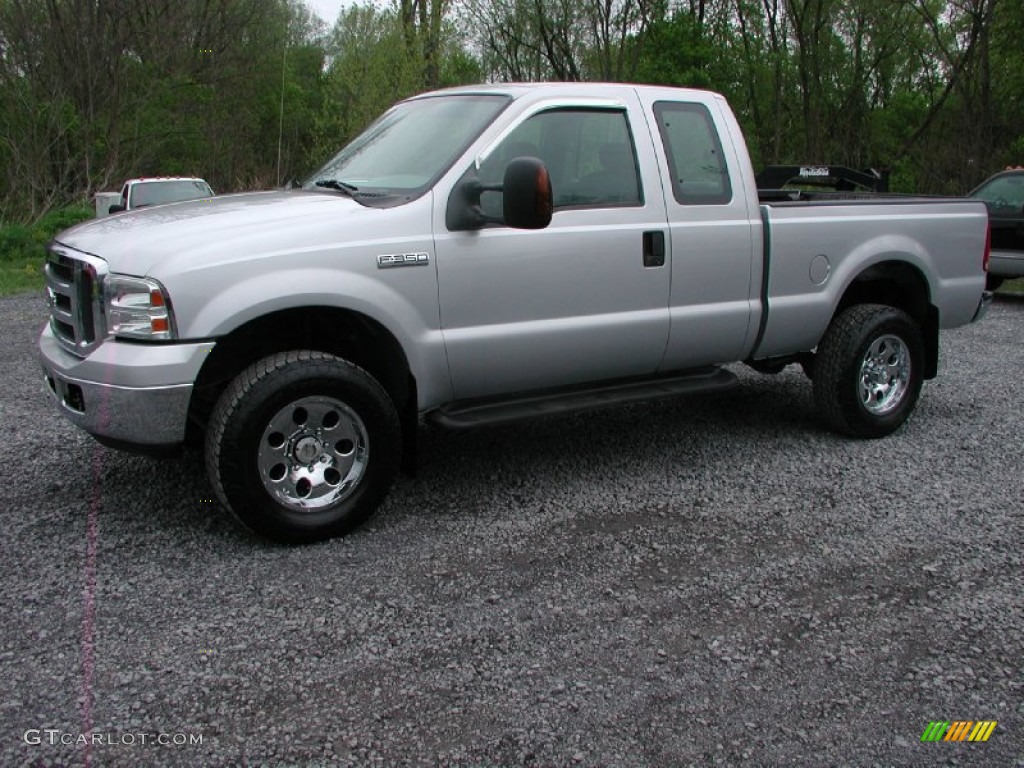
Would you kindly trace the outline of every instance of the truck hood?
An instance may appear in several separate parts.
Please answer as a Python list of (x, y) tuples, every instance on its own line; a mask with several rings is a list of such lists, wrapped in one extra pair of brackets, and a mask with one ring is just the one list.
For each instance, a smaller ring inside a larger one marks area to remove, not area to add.
[(295, 190), (230, 195), (140, 209), (85, 222), (60, 233), (56, 238), (58, 243), (105, 260), (113, 272), (136, 275), (150, 275), (159, 265), (174, 270), (216, 262), (240, 260), (283, 251), (305, 251), (328, 247), (368, 236), (369, 231), (377, 231), (388, 209), (368, 208), (337, 192), (308, 192)]

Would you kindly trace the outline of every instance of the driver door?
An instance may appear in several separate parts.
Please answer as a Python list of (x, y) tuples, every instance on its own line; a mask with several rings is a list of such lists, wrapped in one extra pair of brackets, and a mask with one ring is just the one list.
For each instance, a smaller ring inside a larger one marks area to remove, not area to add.
[[(654, 373), (663, 357), (669, 335), (669, 265), (648, 253), (659, 246), (663, 255), (669, 249), (666, 207), (658, 178), (643, 178), (639, 169), (656, 167), (647, 125), (636, 123), (624, 104), (604, 107), (561, 105), (535, 108), (489, 154), (478, 170), (483, 183), (500, 182), (507, 163), (515, 157), (533, 155), (546, 162), (552, 182), (554, 211), (551, 223), (545, 230), (517, 230), (497, 223), (469, 232), (448, 232), (442, 206), (435, 238), (442, 330), (456, 399), (479, 398)], [(487, 192), (480, 201), (485, 213), (500, 218), (501, 192)]]

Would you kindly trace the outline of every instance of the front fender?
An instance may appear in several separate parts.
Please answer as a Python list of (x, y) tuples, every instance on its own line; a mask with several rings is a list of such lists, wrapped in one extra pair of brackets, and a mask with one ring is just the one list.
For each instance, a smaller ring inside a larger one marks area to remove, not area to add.
[[(402, 347), (423, 399), (440, 402), (450, 397), (451, 385), (439, 322), (436, 278), (432, 266), (386, 271), (393, 284), (356, 272), (310, 266), (261, 274), (225, 284), (198, 300), (193, 292), (177, 292), (173, 283), (167, 286), (172, 299), (182, 339), (206, 339), (222, 337), (251, 321), (282, 310), (319, 306), (354, 311), (374, 320), (390, 332)], [(176, 292), (184, 296), (185, 312), (175, 300)], [(309, 342), (296, 337), (296, 347), (309, 346)]]

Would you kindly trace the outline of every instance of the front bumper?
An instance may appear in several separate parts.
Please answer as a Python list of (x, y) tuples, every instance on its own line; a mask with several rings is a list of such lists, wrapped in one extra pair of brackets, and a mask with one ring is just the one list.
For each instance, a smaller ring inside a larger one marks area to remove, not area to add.
[(189, 406), (194, 382), (205, 359), (214, 346), (213, 342), (173, 344), (137, 344), (107, 340), (85, 358), (74, 357), (63, 349), (47, 325), (39, 340), (40, 359), (47, 387), (63, 415), (76, 425), (105, 443), (142, 451), (181, 444), (184, 440)]

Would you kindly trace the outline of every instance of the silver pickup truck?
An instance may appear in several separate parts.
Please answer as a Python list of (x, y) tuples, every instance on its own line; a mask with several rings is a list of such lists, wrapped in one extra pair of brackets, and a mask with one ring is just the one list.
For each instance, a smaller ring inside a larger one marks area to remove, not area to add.
[(595, 84), (469, 86), (421, 95), (394, 106), (299, 188), (161, 207), (85, 223), (64, 232), (51, 244), (46, 272), (51, 317), (39, 341), (45, 379), (61, 413), (106, 445), (146, 452), (203, 440), (210, 479), (221, 501), (250, 529), (280, 541), (312, 541), (350, 532), (379, 506), (403, 462), (411, 461), (420, 419), (459, 428), (643, 399), (726, 388), (736, 377), (721, 365), (741, 361), (768, 373), (799, 362), (812, 380), (815, 401), (826, 425), (855, 437), (882, 437), (908, 419), (925, 380), (937, 375), (939, 330), (967, 324), (984, 313), (988, 222), (984, 203), (949, 199), (868, 199), (761, 203), (738, 123), (721, 95), (696, 90)]

